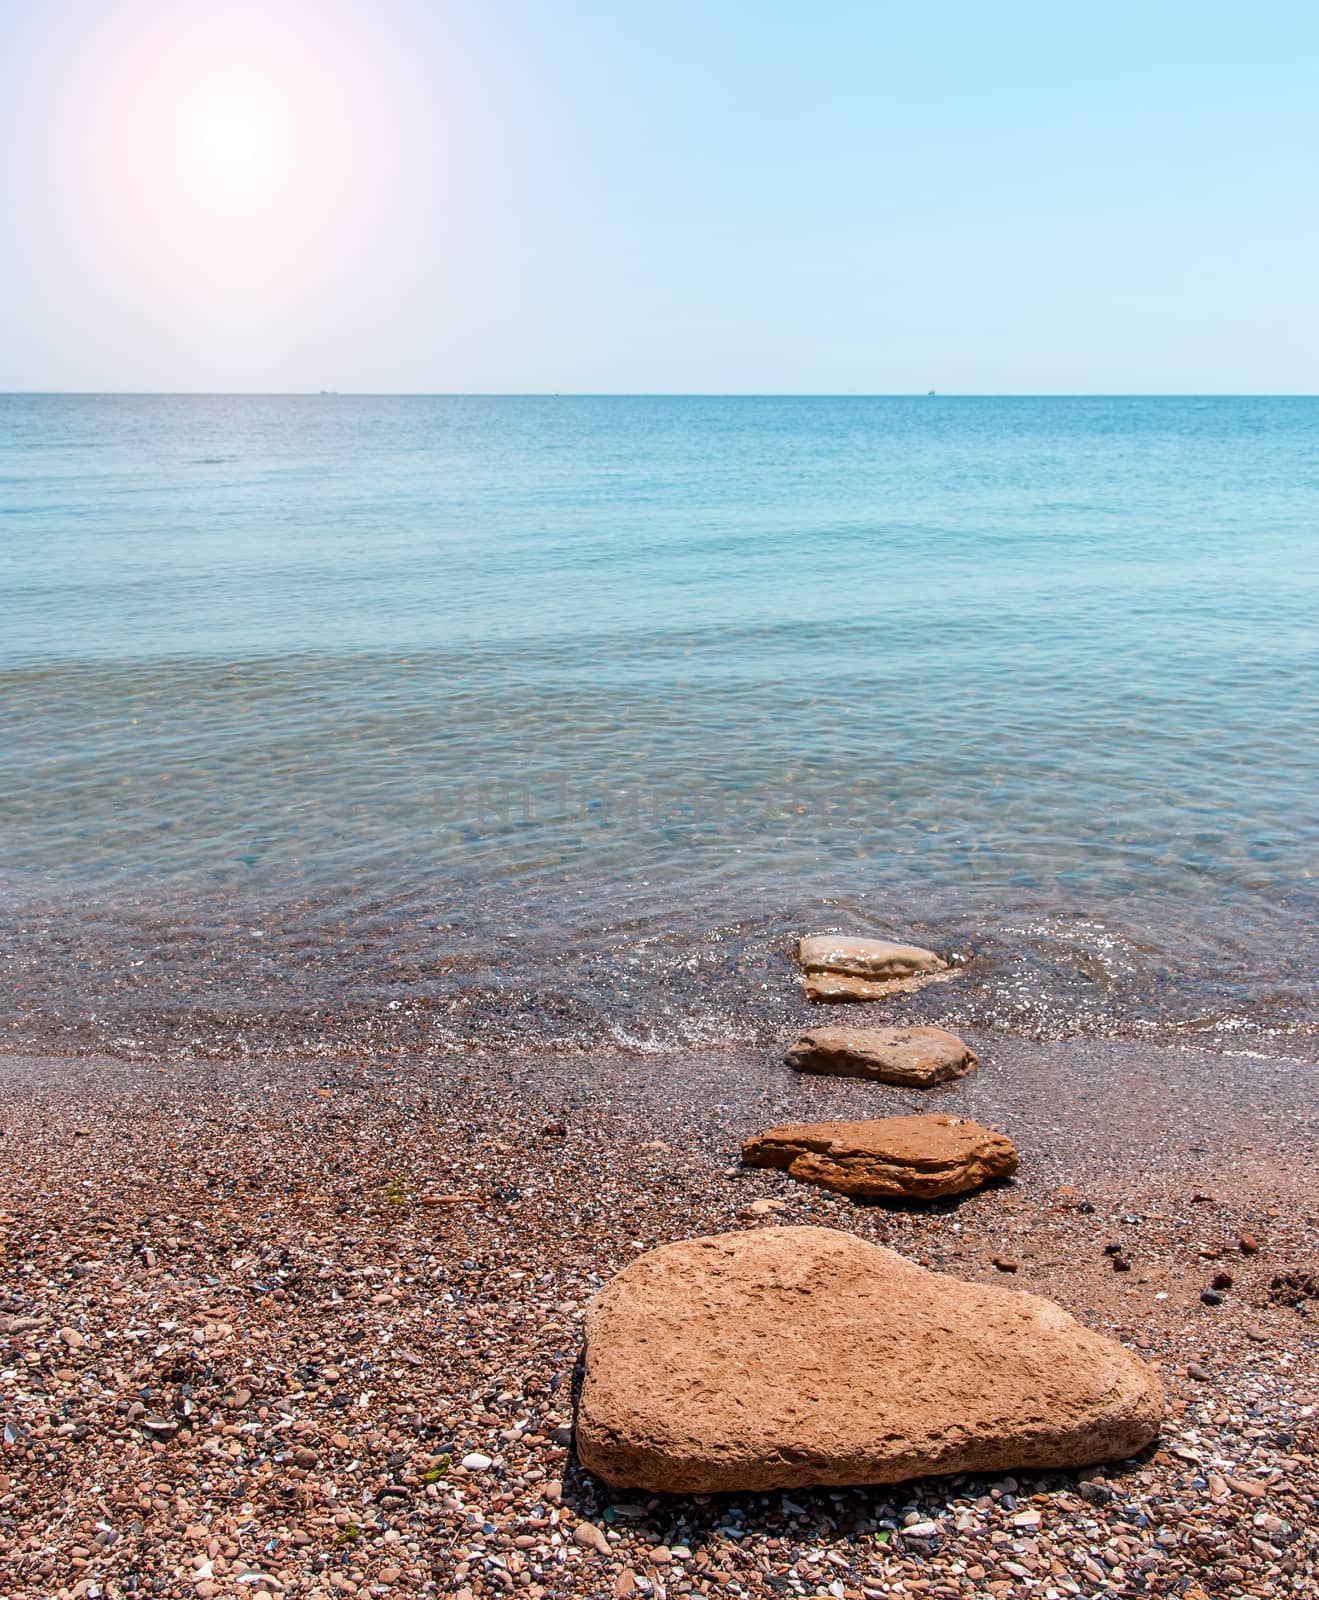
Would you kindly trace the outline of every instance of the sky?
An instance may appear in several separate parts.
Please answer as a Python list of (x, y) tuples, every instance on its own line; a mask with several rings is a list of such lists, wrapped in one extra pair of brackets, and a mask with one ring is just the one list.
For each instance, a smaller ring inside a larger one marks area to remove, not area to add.
[(1319, 9), (1308, 3), (1112, 0), (1105, 6), (930, 0), (269, 0), (0, 0), (0, 390), (759, 393), (1313, 393), (1319, 386)]

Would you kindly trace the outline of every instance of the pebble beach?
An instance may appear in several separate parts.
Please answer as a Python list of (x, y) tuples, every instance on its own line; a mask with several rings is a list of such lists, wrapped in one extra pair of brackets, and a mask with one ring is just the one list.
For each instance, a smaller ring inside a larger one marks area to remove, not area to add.
[[(3, 1059), (0, 1592), (15, 1597), (342, 1595), (589, 1596), (716, 1594), (874, 1600), (884, 1596), (1292, 1595), (1319, 1590), (1316, 1564), (1319, 1204), (1310, 1161), (1319, 1106), (1295, 1063), (1106, 1041), (1053, 1043), (970, 1036), (982, 1066), (966, 1081), (921, 1092), (789, 1073), (779, 1051), (556, 1054), (456, 1052), (373, 1060), (350, 1053), (229, 1059), (13, 1056)], [(1168, 1392), (1161, 1437), (1137, 1459), (1073, 1473), (932, 1479), (890, 1487), (685, 1497), (614, 1492), (579, 1467), (571, 1444), (583, 1313), (597, 1290), (641, 1251), (677, 1239), (788, 1223), (843, 1229), (943, 1272), (1043, 1293), (1152, 1362)], [(1011, 1127), (1023, 1160), (1016, 1178), (969, 1196), (929, 1203), (865, 1204), (739, 1164), (745, 1134), (783, 1119), (903, 1114), (919, 1106)]]

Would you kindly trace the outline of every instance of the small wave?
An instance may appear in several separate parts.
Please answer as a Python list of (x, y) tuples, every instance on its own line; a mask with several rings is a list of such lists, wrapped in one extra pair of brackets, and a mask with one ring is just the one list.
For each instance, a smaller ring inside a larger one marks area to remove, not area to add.
[(626, 878), (572, 876), (504, 882), (475, 876), (429, 885), (360, 880), (339, 889), (313, 882), (258, 893), (206, 886), (35, 894), (35, 883), (0, 885), (0, 996), (14, 1036), (32, 1045), (110, 1049), (126, 1038), (155, 1053), (494, 1051), (573, 1052), (607, 1049), (639, 1056), (717, 1048), (748, 1050), (779, 1046), (818, 1018), (805, 1003), (790, 952), (803, 932), (831, 930), (908, 938), (956, 956), (955, 980), (890, 1000), (883, 1018), (1040, 1040), (1095, 1037), (1291, 1057), (1319, 1032), (1319, 1014), (1307, 979), (1316, 950), (1316, 920), (1309, 905), (1111, 902), (1099, 909), (931, 887), (823, 895), (786, 882), (753, 890), (734, 877), (672, 878), (642, 885)]

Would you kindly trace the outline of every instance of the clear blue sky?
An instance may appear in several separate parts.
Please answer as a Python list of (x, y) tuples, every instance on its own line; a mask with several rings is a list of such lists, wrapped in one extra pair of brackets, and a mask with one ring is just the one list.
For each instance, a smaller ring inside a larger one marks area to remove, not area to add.
[(0, 389), (320, 389), (387, 391), (1022, 392), (1315, 392), (1319, 375), (1319, 8), (1305, 3), (854, 3), (850, 0), (266, 0), (258, 6), (166, 0), (0, 0)]

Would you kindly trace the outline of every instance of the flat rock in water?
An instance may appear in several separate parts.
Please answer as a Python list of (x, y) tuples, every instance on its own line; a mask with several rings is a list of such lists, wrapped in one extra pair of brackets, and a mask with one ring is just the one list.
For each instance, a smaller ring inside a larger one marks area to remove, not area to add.
[(786, 1054), (787, 1065), (798, 1071), (868, 1078), (901, 1085), (929, 1085), (960, 1077), (977, 1067), (977, 1057), (959, 1037), (937, 1027), (917, 1026), (908, 1028), (856, 1029), (827, 1027), (808, 1031)]
[(785, 1169), (791, 1177), (852, 1196), (931, 1199), (969, 1191), (1017, 1170), (1018, 1156), (1009, 1138), (969, 1120), (943, 1115), (918, 1115), (865, 1121), (839, 1121), (776, 1127), (745, 1142), (741, 1159), (747, 1165)]
[(587, 1312), (585, 1377), (577, 1417), (576, 1443), (582, 1463), (617, 1488), (679, 1493), (752, 1492), (815, 1485), (887, 1483), (933, 1474), (1072, 1468), (1131, 1456), (1156, 1436), (1163, 1413), (1163, 1391), (1156, 1374), (1120, 1345), (1084, 1327), (1055, 1304), (1040, 1297), (929, 1272), (889, 1251), (832, 1229), (795, 1227), (761, 1229), (667, 1245), (637, 1258), (602, 1290)]
[(915, 987), (935, 975), (947, 971), (947, 964), (936, 953), (920, 947), (893, 942), (836, 935), (804, 937), (798, 945), (798, 960), (803, 970), (808, 1000), (823, 1002), (877, 999), (903, 988)]

